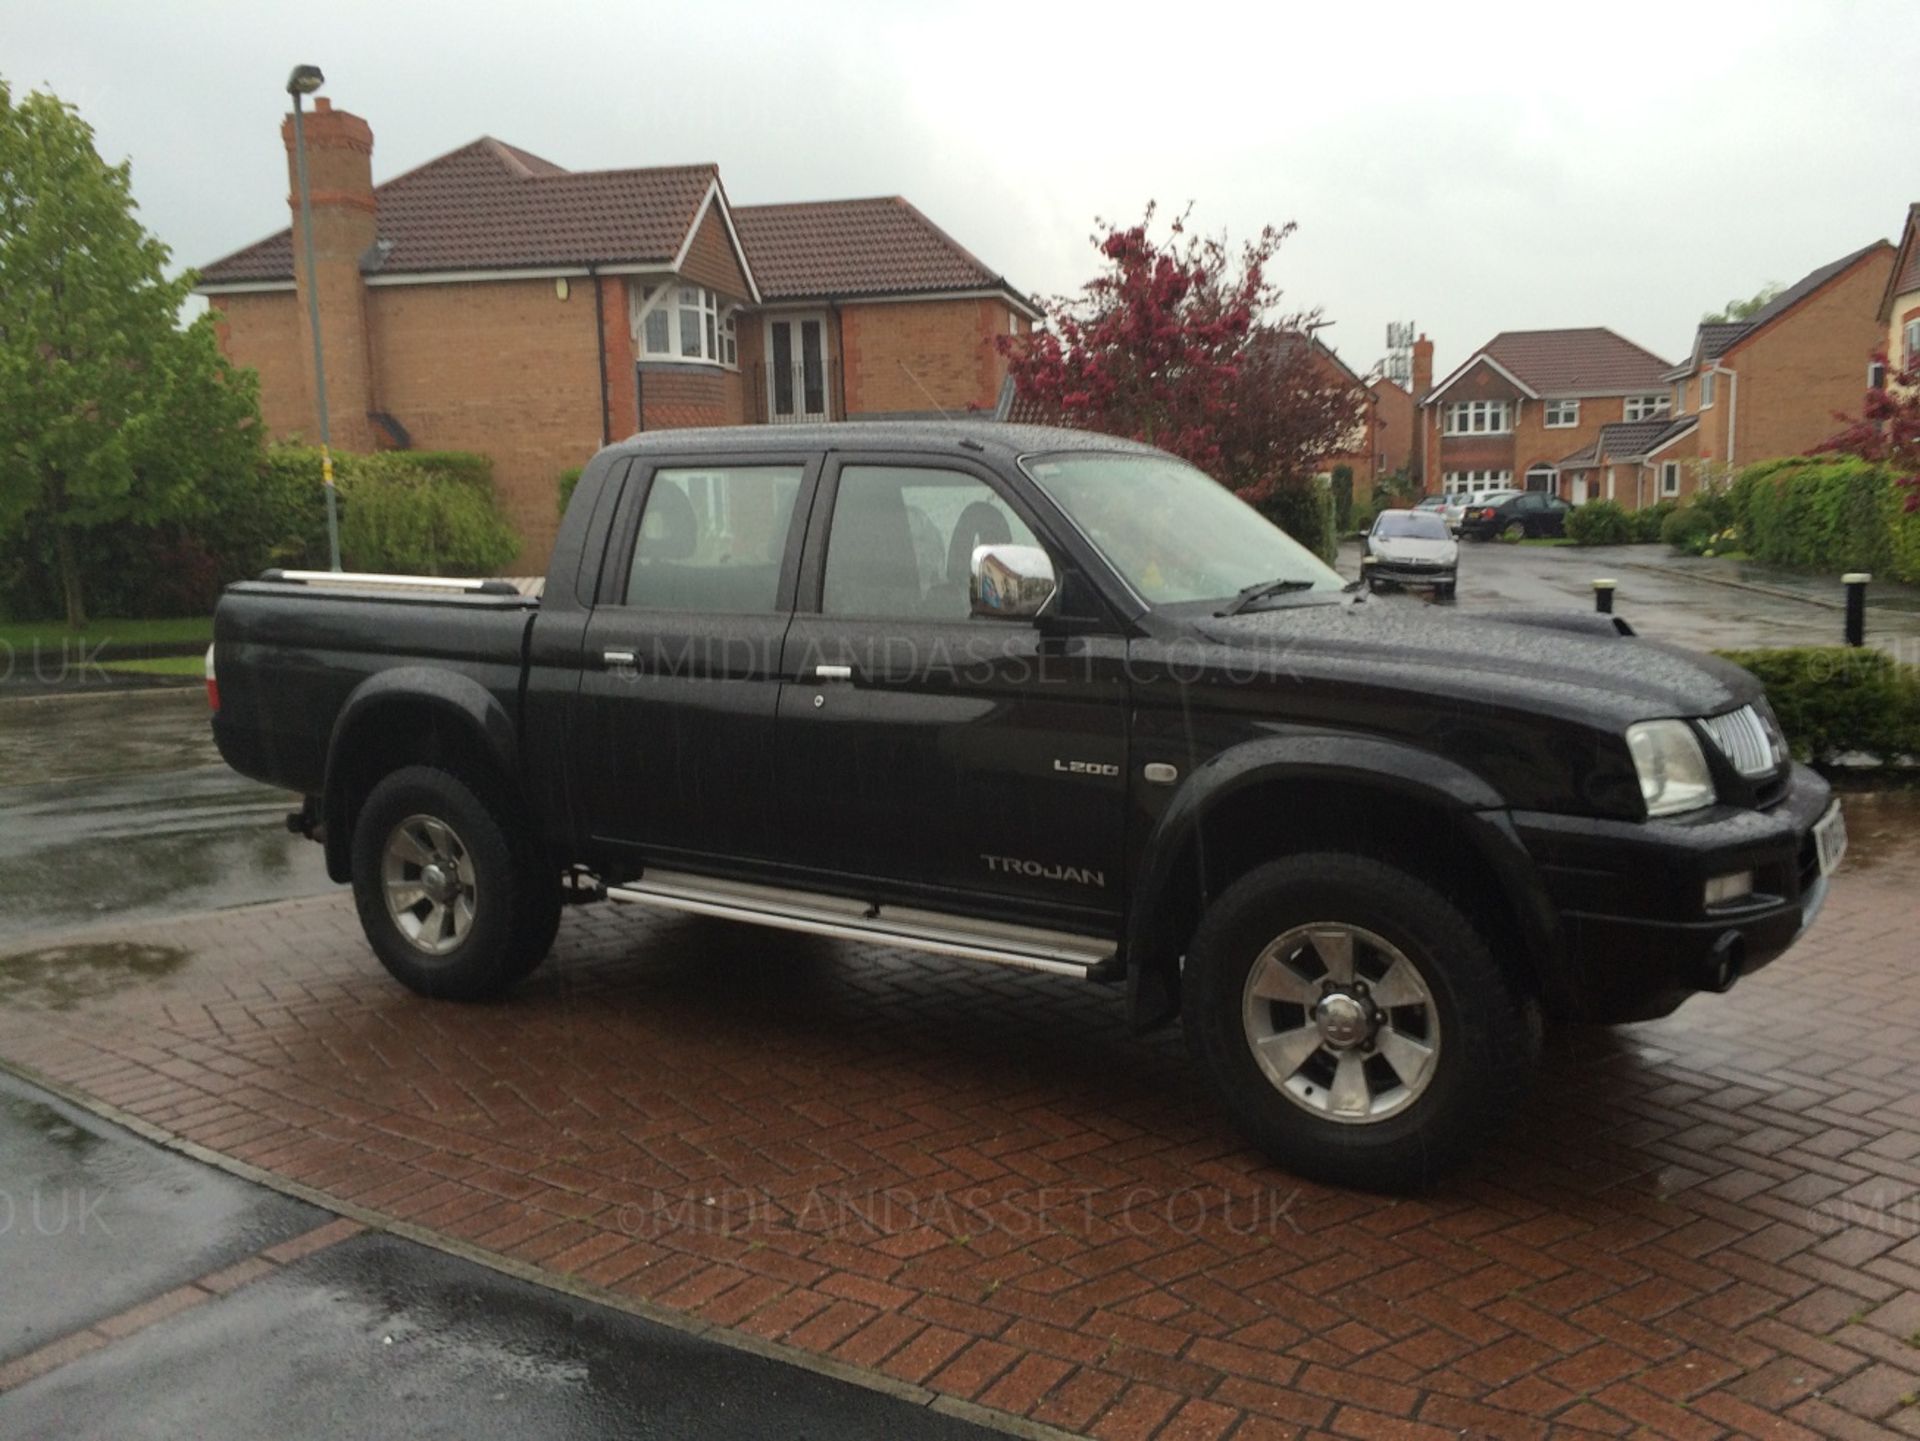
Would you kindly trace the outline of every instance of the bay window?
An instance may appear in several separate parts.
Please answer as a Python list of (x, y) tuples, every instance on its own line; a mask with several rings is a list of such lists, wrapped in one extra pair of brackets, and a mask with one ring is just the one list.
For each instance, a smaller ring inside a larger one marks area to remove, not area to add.
[(713, 290), (700, 286), (676, 284), (667, 287), (630, 285), (629, 292), (630, 319), (638, 358), (688, 361), (722, 365), (730, 368), (738, 365), (734, 307)]

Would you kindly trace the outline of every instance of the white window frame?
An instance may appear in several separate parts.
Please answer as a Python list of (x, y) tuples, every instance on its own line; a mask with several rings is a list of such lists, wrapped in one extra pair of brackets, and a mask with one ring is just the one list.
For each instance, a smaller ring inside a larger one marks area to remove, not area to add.
[[(734, 305), (708, 287), (688, 284), (675, 277), (648, 284), (631, 282), (628, 289), (630, 328), (635, 358), (641, 362), (709, 365), (730, 370), (738, 369), (738, 352)], [(693, 317), (693, 352), (685, 353), (686, 316)], [(650, 343), (656, 330), (664, 335), (665, 348), (656, 348)]]
[(1443, 418), (1443, 434), (1452, 436), (1465, 435), (1494, 435), (1511, 433), (1511, 408), (1506, 400), (1453, 401), (1447, 405)]
[(1911, 368), (1920, 363), (1920, 316), (1906, 322), (1903, 328), (1904, 365), (1900, 368)]
[(1699, 407), (1702, 411), (1713, 408), (1715, 403), (1716, 373), (1709, 371), (1702, 374), (1699, 379), (1699, 390), (1700, 398)]
[(1626, 397), (1623, 403), (1623, 418), (1625, 422), (1632, 422), (1655, 419), (1672, 413), (1672, 401), (1670, 395), (1650, 393)]
[(1678, 461), (1669, 460), (1661, 462), (1659, 485), (1659, 493), (1662, 498), (1676, 498), (1680, 492), (1680, 465)]
[(1553, 495), (1558, 495), (1559, 470), (1555, 467), (1545, 463), (1539, 463), (1528, 469), (1519, 488), (1524, 491), (1533, 491), (1532, 482), (1536, 474), (1543, 475), (1548, 483), (1538, 493)]
[(1452, 495), (1464, 495), (1495, 488), (1510, 488), (1512, 483), (1512, 470), (1475, 469), (1463, 471), (1448, 471), (1443, 474), (1443, 486), (1445, 493)]
[(1674, 383), (1672, 388), (1670, 414), (1684, 414), (1685, 406), (1686, 384), (1685, 380), (1681, 380)]
[(1576, 399), (1552, 399), (1544, 401), (1543, 418), (1543, 427), (1548, 428), (1575, 428), (1579, 423), (1580, 401)]

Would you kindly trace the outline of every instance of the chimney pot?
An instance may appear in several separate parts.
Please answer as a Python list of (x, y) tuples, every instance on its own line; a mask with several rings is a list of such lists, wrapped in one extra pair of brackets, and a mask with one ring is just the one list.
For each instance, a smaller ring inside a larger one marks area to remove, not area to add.
[(331, 112), (332, 108), (330, 97), (320, 96), (314, 99), (313, 107), (316, 112), (325, 113)]

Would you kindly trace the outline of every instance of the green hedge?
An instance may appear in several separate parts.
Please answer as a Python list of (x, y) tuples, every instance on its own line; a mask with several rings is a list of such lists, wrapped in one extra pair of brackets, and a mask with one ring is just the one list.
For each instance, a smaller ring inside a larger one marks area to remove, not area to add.
[(1663, 529), (1669, 517), (1676, 511), (1677, 502), (1669, 499), (1659, 501), (1652, 505), (1642, 507), (1630, 513), (1633, 543), (1647, 544), (1658, 543), (1663, 537)]
[(583, 470), (583, 467), (572, 467), (560, 472), (558, 488), (558, 511), (564, 516)]
[[(463, 452), (378, 452), (335, 455), (342, 562), (347, 569), (406, 574), (491, 574), (507, 564), (519, 550), (518, 539), (495, 504), (489, 459)], [(311, 447), (274, 446), (269, 452), (269, 467), (281, 472), (293, 510), (307, 529), (316, 511), (324, 532), (324, 496), (320, 453)]]
[(1902, 756), (1920, 757), (1920, 666), (1899, 663), (1883, 651), (1862, 647), (1808, 647), (1719, 652), (1760, 679), (1797, 758), (1825, 765), (1843, 754), (1860, 753), (1888, 763)]
[(1764, 462), (1743, 469), (1728, 496), (1743, 548), (1757, 560), (1828, 573), (1862, 570), (1911, 583), (1920, 583), (1920, 514), (1905, 511), (1906, 492), (1886, 468), (1852, 457), (1822, 455)]
[(1338, 551), (1339, 534), (1336, 527), (1334, 501), (1330, 485), (1311, 482), (1280, 486), (1256, 506), (1262, 513), (1300, 543), (1328, 562), (1332, 562)]
[(1634, 538), (1634, 523), (1628, 512), (1616, 501), (1596, 499), (1574, 508), (1565, 518), (1566, 535), (1581, 546), (1618, 545), (1631, 543)]
[[(319, 451), (306, 446), (269, 446), (257, 464), (228, 474), (208, 472), (186, 513), (175, 521), (150, 527), (104, 526), (75, 536), (86, 566), (90, 606), (95, 613), (130, 619), (207, 614), (224, 584), (274, 567), (323, 569), (330, 563)], [(402, 573), (494, 572), (509, 563), (519, 543), (494, 503), (490, 460), (467, 452), (335, 453), (344, 564), (352, 568)], [(0, 548), (0, 613), (30, 620), (63, 614), (51, 533), (31, 525)]]

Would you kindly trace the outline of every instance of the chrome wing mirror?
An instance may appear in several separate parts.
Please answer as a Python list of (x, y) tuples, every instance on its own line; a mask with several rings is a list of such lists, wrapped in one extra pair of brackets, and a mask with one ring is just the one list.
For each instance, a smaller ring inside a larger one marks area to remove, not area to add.
[(1036, 546), (1002, 543), (976, 546), (972, 552), (970, 582), (970, 614), (976, 617), (1017, 620), (1039, 618), (1057, 593), (1058, 584), (1048, 553)]

